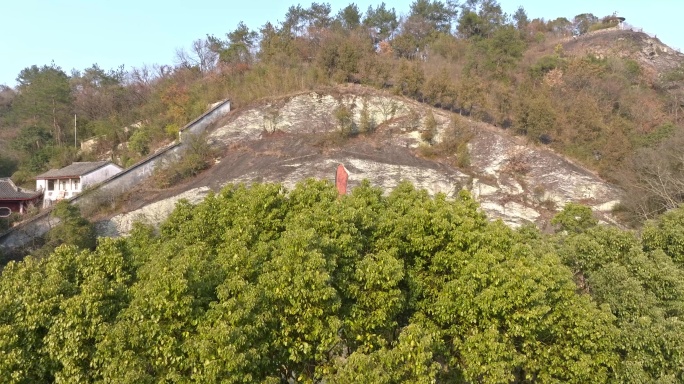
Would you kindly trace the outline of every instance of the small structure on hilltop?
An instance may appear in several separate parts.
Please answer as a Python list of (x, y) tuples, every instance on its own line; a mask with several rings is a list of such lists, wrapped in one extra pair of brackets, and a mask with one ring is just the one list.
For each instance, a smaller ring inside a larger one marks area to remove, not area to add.
[(66, 167), (59, 169), (53, 169), (36, 177), (36, 189), (44, 192), (43, 208), (48, 207), (57, 201), (73, 197), (81, 192), (90, 185), (99, 183), (123, 171), (122, 168), (110, 161), (101, 161), (97, 162), (76, 162)]
[(43, 191), (30, 191), (18, 187), (8, 178), (0, 178), (0, 208), (5, 208), (10, 210), (10, 213), (15, 213), (24, 214), (31, 207), (39, 205), (43, 194)]
[(625, 29), (625, 25), (624, 22), (626, 19), (625, 17), (619, 16), (617, 11), (616, 11), (610, 16), (608, 16), (604, 18), (603, 22), (612, 22), (617, 24), (617, 29), (621, 30)]

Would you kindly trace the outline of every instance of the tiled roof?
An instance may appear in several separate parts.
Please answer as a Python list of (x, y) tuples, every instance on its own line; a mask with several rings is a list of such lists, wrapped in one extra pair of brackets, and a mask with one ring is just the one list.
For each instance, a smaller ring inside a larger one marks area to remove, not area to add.
[(22, 189), (17, 187), (9, 178), (0, 178), (0, 200), (27, 200), (35, 198), (41, 195), (43, 192), (26, 191)]
[(79, 177), (98, 169), (112, 162), (109, 161), (100, 161), (98, 162), (75, 162), (70, 165), (60, 169), (53, 169), (35, 177), (35, 179), (51, 179), (73, 177)]

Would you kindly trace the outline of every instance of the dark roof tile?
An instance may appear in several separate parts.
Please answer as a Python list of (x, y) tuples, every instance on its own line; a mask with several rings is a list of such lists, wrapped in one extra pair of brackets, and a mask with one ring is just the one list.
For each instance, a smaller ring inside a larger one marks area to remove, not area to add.
[(51, 179), (55, 178), (78, 177), (84, 175), (100, 168), (112, 162), (108, 161), (99, 161), (97, 162), (75, 162), (70, 165), (60, 169), (52, 169), (42, 174), (35, 177), (35, 179)]
[(25, 200), (35, 198), (42, 194), (42, 192), (27, 191), (17, 187), (9, 178), (0, 178), (0, 200)]

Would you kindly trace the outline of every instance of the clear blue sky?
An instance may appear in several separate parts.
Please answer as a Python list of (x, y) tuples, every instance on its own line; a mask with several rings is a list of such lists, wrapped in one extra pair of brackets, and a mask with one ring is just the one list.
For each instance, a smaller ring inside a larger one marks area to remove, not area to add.
[[(74, 68), (82, 70), (97, 62), (102, 69), (113, 69), (123, 64), (128, 69), (146, 64), (173, 64), (176, 48), (188, 48), (192, 41), (210, 34), (222, 37), (242, 20), (251, 28), (256, 30), (267, 21), (276, 22), (282, 20), (289, 6), (297, 4), (297, 0), (202, 0), (198, 1), (180, 0), (120, 0), (116, 1), (96, 0), (2, 0), (0, 26), (2, 33), (0, 40), (0, 84), (14, 86), (16, 77), (23, 68), (36, 64), (40, 66), (54, 62), (68, 73)], [(655, 35), (669, 46), (684, 49), (684, 0), (499, 0), (504, 10), (511, 15), (521, 4), (531, 18), (554, 19), (562, 16), (570, 19), (576, 14), (588, 12), (600, 17), (617, 11), (629, 23)], [(354, 1), (363, 12), (372, 4), (377, 5), (382, 1), (358, 0), (318, 0), (331, 3), (334, 12)], [(385, 0), (387, 4), (401, 14), (406, 14), (413, 0)], [(299, 1), (307, 9), (311, 1)]]

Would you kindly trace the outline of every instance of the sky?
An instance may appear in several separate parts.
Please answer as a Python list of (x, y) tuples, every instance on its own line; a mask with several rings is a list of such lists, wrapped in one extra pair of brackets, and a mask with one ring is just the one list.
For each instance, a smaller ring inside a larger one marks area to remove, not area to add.
[[(0, 85), (16, 86), (16, 78), (21, 70), (32, 65), (48, 65), (53, 62), (69, 74), (72, 69), (82, 70), (96, 64), (106, 70), (117, 68), (123, 64), (125, 69), (156, 64), (175, 64), (176, 49), (188, 49), (193, 41), (211, 34), (222, 38), (242, 21), (250, 28), (256, 30), (268, 21), (275, 23), (283, 20), (289, 6), (296, 5), (298, 0), (202, 0), (198, 1), (182, 0), (0, 0)], [(592, 13), (599, 17), (615, 13), (626, 18), (626, 22), (655, 36), (671, 47), (684, 49), (684, 0), (535, 0), (498, 0), (504, 11), (510, 15), (520, 6), (524, 7), (530, 19), (537, 18), (552, 19), (563, 17), (570, 19), (579, 13)], [(383, 0), (318, 0), (330, 3), (334, 13), (353, 1), (363, 13), (371, 5), (377, 5)], [(399, 15), (408, 14), (412, 0), (385, 0), (388, 6), (395, 9)], [(305, 8), (309, 8), (311, 1), (298, 1)]]

